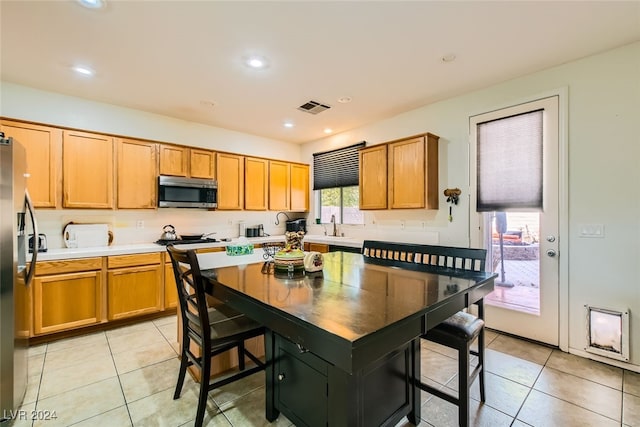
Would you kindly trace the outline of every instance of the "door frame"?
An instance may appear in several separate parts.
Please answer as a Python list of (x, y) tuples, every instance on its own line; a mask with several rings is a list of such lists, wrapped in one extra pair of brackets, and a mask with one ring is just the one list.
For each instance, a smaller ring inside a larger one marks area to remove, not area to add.
[(558, 97), (558, 222), (558, 346), (563, 351), (568, 351), (569, 335), (569, 279), (568, 275), (569, 255), (569, 221), (568, 198), (569, 177), (568, 138), (569, 129), (568, 116), (568, 87), (565, 86), (520, 99), (505, 103), (470, 114), (468, 118), (468, 132), (469, 190), (469, 222), (468, 227), (469, 247), (472, 243), (472, 233), (476, 233), (479, 228), (482, 215), (475, 211), (475, 207), (471, 203), (471, 192), (477, 191), (470, 186), (472, 181), (471, 172), (471, 161), (475, 161), (471, 156), (472, 132), (476, 132), (472, 127), (472, 117), (555, 96)]

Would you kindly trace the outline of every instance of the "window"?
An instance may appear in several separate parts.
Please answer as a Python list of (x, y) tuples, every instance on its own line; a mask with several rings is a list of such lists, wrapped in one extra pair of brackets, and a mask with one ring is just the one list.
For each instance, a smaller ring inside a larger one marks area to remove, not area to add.
[(330, 223), (332, 216), (335, 216), (335, 222), (342, 224), (364, 224), (364, 215), (359, 209), (359, 169), (358, 150), (366, 145), (364, 141), (344, 148), (314, 154), (314, 188), (317, 192), (318, 215), (322, 223)]

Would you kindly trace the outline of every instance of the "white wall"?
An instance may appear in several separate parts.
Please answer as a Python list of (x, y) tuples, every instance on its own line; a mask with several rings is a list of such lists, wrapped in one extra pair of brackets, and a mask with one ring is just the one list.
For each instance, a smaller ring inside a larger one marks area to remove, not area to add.
[[(135, 110), (39, 90), (6, 82), (0, 82), (0, 116), (65, 127), (199, 147), (210, 149), (291, 161), (300, 161), (300, 145), (293, 144)], [(271, 234), (284, 234), (284, 225), (275, 226), (276, 212), (206, 211), (187, 209), (131, 210), (51, 210), (39, 209), (40, 231), (46, 234), (50, 248), (63, 248), (62, 227), (70, 221), (81, 223), (107, 222), (114, 234), (114, 244), (147, 243), (159, 239), (163, 224), (173, 224), (179, 233), (217, 232), (216, 237), (237, 237), (238, 221), (243, 221), (249, 226), (264, 224), (265, 232)], [(135, 228), (138, 220), (144, 221), (144, 228)]]
[[(364, 141), (373, 144), (429, 131), (440, 136), (440, 209), (436, 211), (376, 211), (367, 213), (365, 227), (345, 227), (350, 234), (377, 237), (383, 227), (386, 234), (395, 234), (399, 240), (411, 235), (411, 239), (428, 241), (438, 234), (440, 244), (467, 245), (469, 240), (468, 187), (469, 178), (468, 157), (468, 121), (470, 116), (506, 106), (563, 88), (568, 89), (568, 133), (568, 210), (561, 213), (568, 227), (568, 235), (560, 236), (567, 243), (568, 253), (560, 254), (566, 267), (564, 288), (568, 293), (569, 301), (562, 307), (568, 318), (561, 326), (561, 335), (568, 336), (569, 351), (582, 354), (585, 345), (584, 304), (615, 309), (630, 309), (631, 360), (636, 371), (640, 368), (640, 42), (441, 102), (436, 103), (354, 130), (305, 144), (302, 150), (302, 161), (312, 163), (312, 153)], [(448, 209), (442, 191), (448, 187), (458, 187), (464, 190), (460, 204), (453, 209), (454, 222), (447, 222)], [(605, 224), (605, 237), (601, 239), (587, 239), (578, 237), (578, 227), (582, 224)], [(426, 220), (426, 232), (416, 227), (409, 233), (399, 227), (401, 219), (410, 222)]]

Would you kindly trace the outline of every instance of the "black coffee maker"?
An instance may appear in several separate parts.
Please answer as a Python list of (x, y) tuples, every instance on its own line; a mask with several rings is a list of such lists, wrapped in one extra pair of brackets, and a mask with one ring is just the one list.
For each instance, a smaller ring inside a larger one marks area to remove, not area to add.
[(302, 231), (306, 233), (306, 219), (295, 219), (293, 220), (287, 220), (286, 223), (286, 231), (289, 232), (295, 232)]

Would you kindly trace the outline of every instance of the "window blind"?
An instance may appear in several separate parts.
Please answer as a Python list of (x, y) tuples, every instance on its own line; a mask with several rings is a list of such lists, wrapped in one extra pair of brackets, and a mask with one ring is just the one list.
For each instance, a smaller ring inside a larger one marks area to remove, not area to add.
[(543, 182), (543, 109), (477, 124), (477, 212), (521, 210), (542, 210)]
[(313, 189), (318, 190), (328, 188), (355, 186), (359, 184), (359, 157), (358, 152), (360, 148), (365, 146), (367, 142), (363, 141), (362, 142), (346, 147), (324, 152), (316, 153), (313, 154), (313, 164), (314, 168), (313, 177)]

